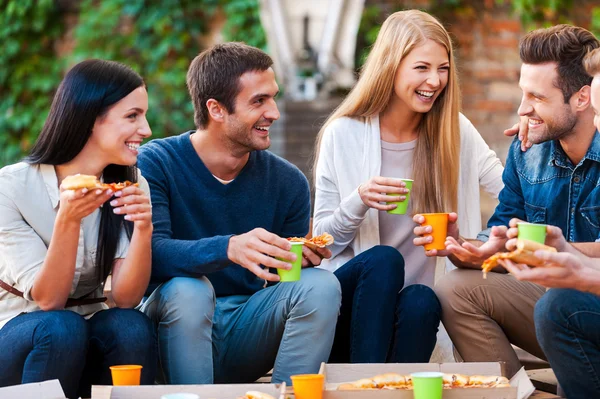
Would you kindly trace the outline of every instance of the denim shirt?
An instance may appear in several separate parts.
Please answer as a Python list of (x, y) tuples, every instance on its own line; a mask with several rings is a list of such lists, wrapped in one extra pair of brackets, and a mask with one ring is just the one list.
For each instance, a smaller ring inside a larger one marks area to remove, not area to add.
[[(525, 152), (520, 151), (520, 141), (516, 138), (511, 145), (503, 174), (504, 188), (499, 195), (499, 203), (488, 223), (488, 228), (500, 225), (508, 225), (510, 219), (515, 217), (533, 223), (540, 223), (554, 225), (560, 227), (569, 242), (594, 242), (600, 237), (600, 135), (597, 130), (586, 155), (575, 167), (564, 152), (557, 140), (535, 145)], [(477, 237), (486, 241), (484, 231)]]

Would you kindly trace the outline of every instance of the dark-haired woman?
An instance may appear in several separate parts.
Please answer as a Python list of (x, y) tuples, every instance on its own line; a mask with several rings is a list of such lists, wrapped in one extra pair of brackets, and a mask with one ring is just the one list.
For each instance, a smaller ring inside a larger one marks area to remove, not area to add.
[[(0, 386), (59, 378), (67, 397), (90, 396), (90, 384), (111, 384), (109, 366), (117, 364), (138, 364), (143, 366), (142, 383), (153, 383), (156, 366), (156, 339), (151, 322), (145, 315), (133, 309), (141, 300), (150, 278), (152, 224), (148, 184), (135, 168), (138, 147), (151, 133), (146, 117), (148, 98), (143, 79), (129, 68), (119, 63), (100, 60), (88, 60), (78, 64), (69, 71), (57, 91), (46, 122), (31, 152), (23, 162), (0, 169), (0, 366)], [(64, 190), (60, 185), (64, 178), (78, 173), (96, 176), (106, 183), (129, 180), (140, 184), (115, 191), (99, 189)], [(117, 307), (109, 309), (101, 298), (105, 280), (112, 271), (112, 296)]]

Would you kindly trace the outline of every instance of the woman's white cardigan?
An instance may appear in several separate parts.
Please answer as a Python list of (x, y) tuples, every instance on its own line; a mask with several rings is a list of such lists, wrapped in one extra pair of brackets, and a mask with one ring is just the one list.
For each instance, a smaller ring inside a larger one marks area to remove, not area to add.
[[(359, 196), (357, 187), (372, 177), (381, 175), (381, 140), (378, 116), (366, 118), (366, 122), (346, 117), (335, 120), (327, 127), (322, 138), (316, 170), (316, 193), (313, 226), (313, 234), (317, 235), (327, 232), (334, 236), (335, 241), (331, 248), (334, 257), (323, 262), (321, 267), (334, 271), (356, 255), (380, 244), (378, 210), (366, 207)], [(473, 125), (463, 114), (459, 114), (461, 140), (458, 200), (458, 222), (461, 235), (465, 237), (474, 238), (481, 229), (480, 200), (480, 186), (496, 199), (503, 186), (502, 177), (503, 167), (495, 152), (490, 149)], [(453, 267), (448, 261), (447, 267)]]

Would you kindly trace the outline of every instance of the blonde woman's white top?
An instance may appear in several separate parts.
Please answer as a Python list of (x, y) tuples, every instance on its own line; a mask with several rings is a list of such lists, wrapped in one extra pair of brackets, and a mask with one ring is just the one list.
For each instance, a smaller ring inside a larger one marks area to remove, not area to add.
[[(333, 257), (323, 262), (321, 267), (332, 272), (357, 255), (380, 243), (378, 210), (367, 207), (362, 201), (357, 190), (360, 185), (374, 176), (379, 176), (381, 171), (381, 139), (378, 115), (363, 120), (345, 117), (335, 120), (328, 126), (323, 135), (316, 168), (313, 234), (317, 235), (328, 231), (336, 239), (332, 247)], [(481, 227), (480, 202), (480, 187), (496, 199), (503, 186), (502, 177), (503, 167), (495, 152), (490, 149), (474, 126), (463, 114), (459, 116), (461, 141), (459, 186), (458, 193), (458, 224), (462, 236), (475, 238)], [(450, 269), (454, 267), (448, 260), (446, 268)]]
[[(24, 312), (32, 312), (40, 309), (30, 296), (35, 278), (45, 259), (52, 235), (59, 204), (60, 194), (54, 165), (32, 165), (25, 163), (18, 163), (0, 169), (0, 279), (24, 293), (24, 297), (19, 297), (0, 288), (0, 329), (11, 319)], [(100, 220), (100, 210), (98, 209), (81, 221), (75, 271), (69, 298), (78, 298), (91, 293), (88, 297), (93, 298), (101, 297), (103, 293), (103, 283), (98, 276), (95, 261)], [(103, 303), (99, 303), (67, 308), (85, 317), (108, 307)], [(128, 254), (129, 242), (125, 230), (123, 229), (114, 259), (123, 258)], [(138, 181), (142, 189), (149, 194), (150, 190), (147, 182), (138, 172)]]

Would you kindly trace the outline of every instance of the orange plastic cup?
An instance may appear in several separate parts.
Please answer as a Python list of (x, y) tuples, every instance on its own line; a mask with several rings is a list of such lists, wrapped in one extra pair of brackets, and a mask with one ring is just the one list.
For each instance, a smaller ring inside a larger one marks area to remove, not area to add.
[(291, 378), (296, 399), (322, 399), (324, 386), (324, 375), (320, 374), (305, 374), (301, 375), (292, 375)]
[(111, 373), (114, 386), (135, 385), (140, 385), (142, 365), (118, 365), (116, 366), (110, 366)]
[(432, 233), (425, 236), (432, 236), (434, 240), (430, 243), (423, 246), (425, 250), (441, 250), (445, 249), (445, 242), (447, 235), (448, 217), (449, 213), (427, 213), (423, 214), (425, 221), (422, 225), (428, 225), (432, 226)]

